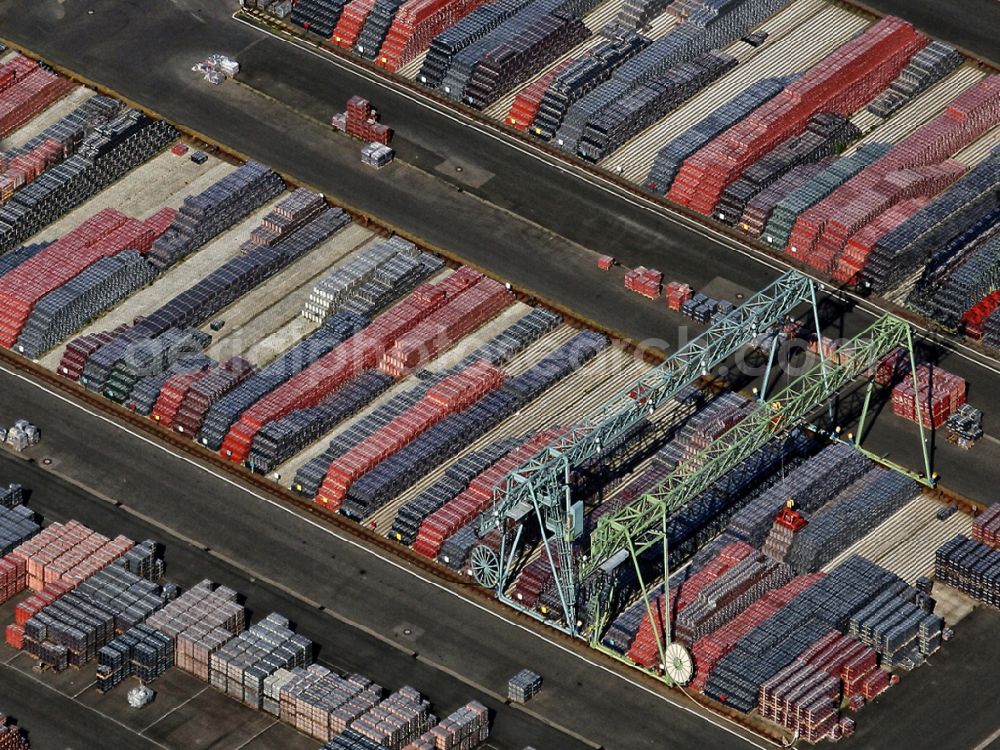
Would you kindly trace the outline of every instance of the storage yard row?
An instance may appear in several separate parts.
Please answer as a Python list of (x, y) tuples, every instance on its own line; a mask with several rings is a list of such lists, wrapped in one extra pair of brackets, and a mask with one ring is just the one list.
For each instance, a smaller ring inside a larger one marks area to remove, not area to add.
[[(73, 107), (36, 136), (61, 142), (0, 210), (9, 247), (0, 258), (0, 343), (254, 471), (268, 473), (313, 502), (365, 525), (431, 559), (468, 575), (483, 558), (511, 555), (515, 569), (504, 594), (540, 617), (558, 621), (563, 603), (552, 569), (586, 557), (599, 519), (627, 507), (676, 471), (696, 470), (704, 450), (763, 407), (740, 395), (686, 388), (644, 418), (571, 479), (582, 505), (582, 530), (564, 563), (543, 528), (513, 540), (504, 526), (481, 534), (481, 525), (508, 473), (564, 434), (574, 416), (588, 413), (653, 369), (599, 333), (575, 328), (550, 311), (518, 302), (505, 285), (467, 267), (454, 268), (400, 237), (383, 238), (352, 224), (349, 215), (305, 188), (291, 190), (265, 165), (186, 158), (172, 129), (105, 97), (71, 94)], [(695, 653), (694, 684), (707, 696), (746, 714), (752, 710), (813, 740), (851, 732), (836, 699), (872, 698), (935, 651), (947, 630), (923, 579), (931, 570), (939, 530), (908, 534), (902, 521), (925, 502), (916, 483), (869, 460), (850, 446), (798, 430), (771, 440), (670, 516), (667, 528), (672, 567), (692, 562), (670, 580), (671, 593), (647, 609), (633, 578), (618, 580), (621, 605), (604, 624), (586, 621), (610, 649), (655, 672), (665, 663), (656, 645), (664, 624)], [(72, 546), (54, 567), (7, 564), (4, 583), (7, 592), (88, 578), (132, 547), (128, 540), (86, 542), (87, 532), (73, 526), (52, 543)], [(49, 641), (42, 609), (74, 595), (56, 585), (7, 634), (53, 667), (93, 659), (98, 641)], [(277, 700), (258, 671), (213, 680), (212, 661), (231, 641), (218, 628), (199, 634), (190, 650), (175, 643), (174, 660), (244, 701)], [(914, 420), (916, 396), (896, 353), (887, 352), (875, 374), (898, 414)], [(964, 400), (964, 382), (935, 394), (922, 413), (934, 427)], [(907, 555), (896, 557), (864, 541), (883, 524), (899, 524)], [(140, 630), (125, 647), (158, 656), (138, 668), (158, 670), (170, 648), (153, 634)], [(163, 591), (143, 590), (143, 603), (130, 602), (130, 629), (155, 609), (172, 613)], [(132, 668), (107, 653), (101, 677), (109, 686)], [(663, 588), (663, 561), (648, 553), (642, 561), (645, 579)], [(791, 324), (748, 343), (766, 353), (772, 338), (807, 334)], [(271, 619), (237, 643), (285, 634), (281, 620)], [(786, 699), (803, 711), (772, 708), (794, 678), (804, 692)], [(852, 126), (842, 117), (817, 117), (832, 139)], [(744, 657), (766, 641), (785, 644), (762, 663)], [(428, 728), (421, 708), (407, 726), (406, 743)], [(601, 588), (599, 570), (582, 586), (582, 597)], [(966, 532), (963, 516), (947, 521), (948, 534)], [(832, 361), (850, 361), (852, 352), (823, 349)], [(151, 628), (170, 633), (170, 624), (154, 613)], [(917, 382), (923, 400), (930, 369), (922, 368)]]
[(314, 662), (314, 644), (277, 612), (251, 623), (237, 591), (205, 580), (184, 591), (163, 579), (164, 567), (157, 543), (148, 540), (138, 543), (121, 535), (112, 540), (75, 521), (40, 526), (20, 500), (20, 488), (13, 486), (0, 507), (0, 522), (7, 531), (12, 520), (19, 527), (0, 562), (0, 601), (17, 600), (13, 621), (4, 624), (6, 644), (31, 655), (52, 672), (73, 669), (96, 672), (96, 690), (108, 693), (121, 683), (151, 685), (174, 666), (253, 710), (265, 712), (330, 748), (417, 750), (478, 747), (490, 736), (488, 709), (474, 700), (438, 721), (428, 700), (410, 685), (391, 691), (361, 674), (341, 674)]
[(592, 161), (653, 193), (740, 232), (837, 281), (885, 295), (958, 332), (1000, 347), (1000, 294), (996, 293), (997, 162), (1000, 143), (1000, 78), (894, 17), (875, 21), (823, 0), (694, 2), (495, 2), (482, 4), (451, 0), (304, 0), (292, 6), (265, 1), (258, 6), (460, 103), (471, 106), (568, 154)]

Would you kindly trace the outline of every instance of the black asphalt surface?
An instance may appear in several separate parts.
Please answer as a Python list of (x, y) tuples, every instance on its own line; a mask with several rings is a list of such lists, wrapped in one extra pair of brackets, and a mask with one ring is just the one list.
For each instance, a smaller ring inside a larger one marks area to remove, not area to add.
[(926, 33), (964, 48), (996, 64), (1000, 64), (1000, 35), (996, 32), (1000, 27), (1000, 4), (992, 0), (957, 0), (943, 4), (929, 0), (862, 0), (867, 5), (885, 14), (897, 15), (904, 18)]

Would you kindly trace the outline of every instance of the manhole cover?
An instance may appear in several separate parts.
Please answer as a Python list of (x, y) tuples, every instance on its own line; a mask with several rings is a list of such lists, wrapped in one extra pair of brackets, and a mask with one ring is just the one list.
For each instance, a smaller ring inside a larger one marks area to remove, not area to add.
[(424, 632), (421, 628), (409, 623), (404, 623), (397, 626), (393, 629), (393, 635), (398, 639), (411, 642), (415, 641), (422, 636)]

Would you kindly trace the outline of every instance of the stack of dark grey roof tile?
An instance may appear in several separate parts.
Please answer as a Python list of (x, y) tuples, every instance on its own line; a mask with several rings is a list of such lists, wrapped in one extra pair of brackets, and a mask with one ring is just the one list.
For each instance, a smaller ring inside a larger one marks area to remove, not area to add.
[(228, 174), (200, 193), (186, 197), (170, 228), (155, 241), (149, 255), (150, 262), (161, 270), (169, 267), (239, 221), (284, 190), (283, 180), (274, 172), (258, 162), (250, 161)]

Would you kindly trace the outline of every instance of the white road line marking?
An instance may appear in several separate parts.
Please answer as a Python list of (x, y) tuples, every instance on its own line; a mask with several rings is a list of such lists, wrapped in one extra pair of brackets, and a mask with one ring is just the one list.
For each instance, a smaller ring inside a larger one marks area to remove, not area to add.
[[(71, 697), (40, 679), (29, 673), (9, 666), (3, 668), (15, 670), (19, 675), (36, 683), (50, 692), (54, 693), (63, 698), (72, 701), (79, 706), (112, 722), (133, 735), (140, 736), (135, 730), (112, 716), (106, 714), (87, 704), (76, 701)], [(141, 737), (146, 741), (164, 750), (170, 750), (172, 749), (152, 739), (145, 737)]]
[[(31, 385), (64, 402), (178, 459), (186, 462), (228, 484), (300, 520), (333, 537), (377, 558), (390, 565), (494, 617), (507, 625), (515, 627), (576, 658), (617, 678), (647, 693), (652, 696), (703, 720), (761, 750), (768, 750), (767, 746), (755, 742), (742, 733), (751, 731), (723, 717), (709, 716), (679, 702), (605, 665), (601, 664), (525, 625), (511, 620), (504, 616), (379, 552), (316, 521), (302, 515), (292, 507), (261, 494), (245, 486), (186, 455), (181, 454), (111, 418), (93, 411), (84, 405), (35, 381), (19, 372), (0, 365), (0, 370)], [(772, 747), (778, 746), (763, 736), (756, 736)]]
[(71, 697), (75, 700), (84, 694), (89, 689), (97, 684), (96, 681), (92, 681), (87, 685)]
[(1000, 737), (1000, 728), (997, 728), (993, 733), (982, 742), (975, 746), (974, 750), (985, 750), (992, 742)]
[(211, 687), (207, 685), (193, 695), (165, 713), (140, 731), (139, 734), (143, 734), (175, 712), (188, 704), (197, 698), (203, 693)]
[[(665, 217), (696, 233), (775, 271), (783, 272), (791, 267), (713, 229), (700, 224), (669, 207), (654, 201), (630, 194), (606, 178), (580, 170), (530, 145), (518, 142), (500, 131), (449, 108), (428, 97), (412, 91), (373, 72), (361, 64), (334, 56), (308, 40), (290, 39), (234, 15), (233, 20), (299, 49), (343, 70), (350, 72), (457, 123), (470, 127), (478, 132), (546, 165), (584, 181), (636, 207)], [(995, 374), (1000, 375), (1000, 364), (982, 361), (984, 356), (959, 341), (936, 341), (955, 354)], [(884, 314), (891, 314), (890, 310), (872, 302), (867, 298), (847, 290), (836, 290), (837, 294), (855, 302), (860, 310), (874, 317)], [(829, 288), (829, 282), (809, 271), (801, 271), (819, 284), (821, 289)], [(919, 324), (913, 324), (915, 328), (927, 334), (932, 334), (930, 328)]]

